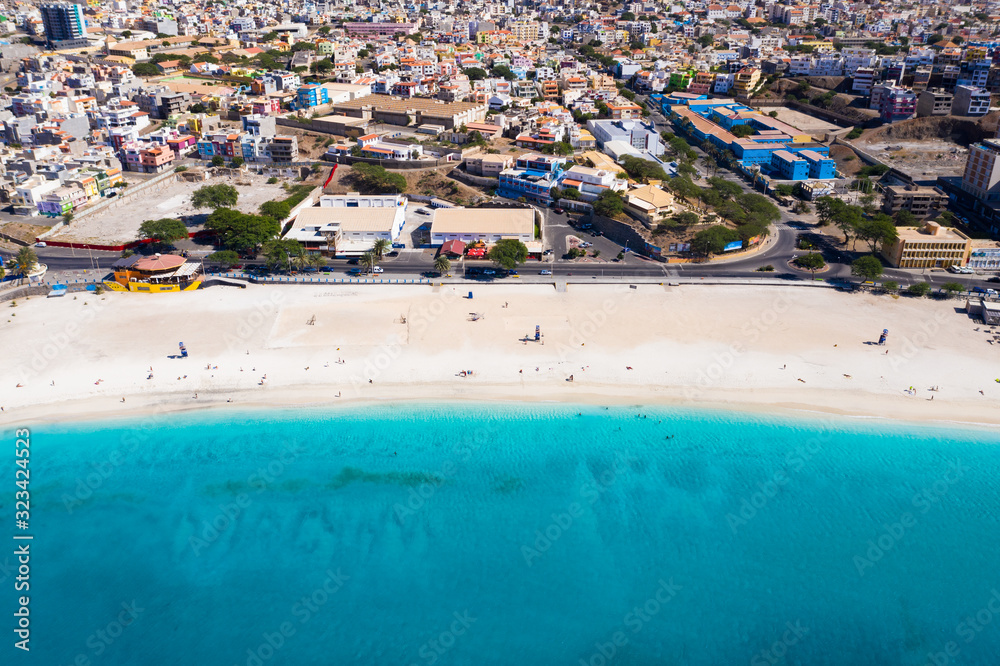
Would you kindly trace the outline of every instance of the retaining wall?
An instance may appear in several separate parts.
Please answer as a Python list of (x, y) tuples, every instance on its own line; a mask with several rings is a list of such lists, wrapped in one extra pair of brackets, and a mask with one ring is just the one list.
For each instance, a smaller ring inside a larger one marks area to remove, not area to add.
[(448, 165), (455, 165), (460, 161), (443, 159), (427, 160), (395, 160), (339, 155), (341, 156), (332, 156), (325, 154), (320, 158), (327, 162), (348, 165), (361, 162), (362, 163), (374, 164), (382, 166), (388, 169), (420, 169)]

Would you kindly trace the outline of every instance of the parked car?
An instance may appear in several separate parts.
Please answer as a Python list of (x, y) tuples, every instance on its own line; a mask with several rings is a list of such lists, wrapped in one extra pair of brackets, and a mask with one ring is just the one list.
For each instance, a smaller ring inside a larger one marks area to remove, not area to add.
[(554, 212), (558, 214), (562, 214), (565, 212), (564, 209), (557, 207), (553, 209), (553, 213)]
[(384, 273), (384, 269), (382, 267), (378, 266), (374, 266), (372, 270), (373, 273), (378, 274)]
[(946, 269), (950, 272), (955, 274), (959, 274), (961, 273), (961, 269), (962, 268), (957, 265), (951, 265)]
[(539, 275), (547, 276), (551, 276), (553, 274), (551, 270), (545, 269), (543, 269), (539, 271)]
[(397, 257), (399, 256), (399, 252), (395, 250), (389, 252), (385, 255), (388, 257)]
[(43, 248), (47, 247), (47, 244), (45, 242), (41, 241), (36, 243), (35, 242), (35, 247), (39, 248)]
[(427, 209), (423, 208), (419, 208), (414, 211), (418, 214), (423, 215), (429, 215), (431, 212)]
[(987, 279), (987, 282), (994, 283), (1000, 283), (1000, 276), (995, 276)]

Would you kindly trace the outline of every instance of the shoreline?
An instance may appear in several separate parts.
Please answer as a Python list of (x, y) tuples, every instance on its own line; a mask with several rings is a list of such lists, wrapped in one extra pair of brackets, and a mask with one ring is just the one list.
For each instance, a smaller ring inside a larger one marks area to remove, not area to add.
[[(878, 402), (879, 413), (854, 404), (850, 407), (837, 406), (838, 390), (813, 389), (813, 393), (827, 393), (834, 404), (809, 401), (806, 396), (770, 391), (753, 401), (734, 394), (742, 391), (716, 390), (700, 399), (686, 398), (678, 387), (661, 387), (643, 396), (636, 396), (615, 385), (588, 385), (579, 393), (553, 395), (543, 387), (533, 387), (532, 391), (515, 392), (516, 386), (481, 385), (470, 391), (468, 386), (447, 390), (437, 385), (381, 385), (362, 395), (308, 398), (310, 390), (271, 386), (261, 391), (244, 390), (232, 391), (218, 390), (200, 391), (196, 400), (187, 391), (167, 393), (154, 392), (131, 395), (125, 405), (111, 398), (86, 397), (59, 404), (59, 411), (53, 414), (50, 403), (18, 410), (16, 419), (8, 412), (0, 413), (0, 423), (6, 426), (37, 428), (41, 423), (82, 424), (97, 421), (140, 421), (155, 416), (205, 414), (251, 410), (279, 411), (336, 409), (357, 410), (378, 404), (492, 405), (530, 405), (639, 407), (694, 410), (720, 413), (737, 412), (747, 415), (818, 420), (830, 418), (861, 422), (876, 421), (898, 425), (992, 429), (1000, 424), (1000, 409), (954, 409), (955, 405), (947, 405), (945, 414), (930, 414), (912, 398), (897, 398), (889, 411), (885, 400)], [(314, 387), (335, 390), (334, 385)], [(972, 418), (971, 411), (979, 415), (978, 420)]]
[[(563, 292), (542, 285), (481, 285), (470, 300), (464, 290), (449, 286), (305, 287), (292, 291), (280, 286), (209, 290), (169, 295), (107, 294), (25, 299), (0, 316), (0, 343), (11, 351), (5, 374), (0, 423), (12, 425), (128, 418), (230, 407), (255, 409), (354, 406), (384, 402), (488, 402), (666, 406), (776, 414), (820, 415), (917, 423), (994, 427), (1000, 424), (999, 350), (988, 333), (948, 302), (895, 299), (827, 290), (700, 285), (696, 288), (642, 284), (574, 286)], [(179, 340), (190, 350), (190, 358), (176, 358)], [(891, 330), (886, 346), (876, 343), (883, 328)]]

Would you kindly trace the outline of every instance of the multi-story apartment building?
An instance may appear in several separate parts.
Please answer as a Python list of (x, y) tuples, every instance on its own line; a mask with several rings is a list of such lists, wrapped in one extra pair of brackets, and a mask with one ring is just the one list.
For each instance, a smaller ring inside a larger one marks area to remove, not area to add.
[(51, 47), (63, 49), (86, 47), (88, 43), (86, 39), (86, 22), (84, 17), (82, 5), (63, 2), (44, 4), (39, 7), (47, 41)]
[(968, 116), (981, 116), (987, 114), (989, 111), (991, 100), (991, 95), (988, 90), (972, 86), (958, 85), (955, 89), (952, 111), (953, 115)]
[(986, 139), (982, 143), (970, 145), (968, 157), (962, 180), (962, 189), (977, 199), (986, 202), (1000, 202), (1000, 142), (994, 139)]
[(917, 117), (940, 116), (945, 116), (950, 114), (952, 109), (953, 95), (942, 90), (923, 90), (918, 98), (916, 109)]
[(911, 118), (914, 114), (916, 106), (916, 96), (912, 90), (889, 85), (883, 92), (880, 101), (879, 108), (880, 118), (886, 122), (894, 122)]
[(537, 41), (540, 37), (540, 23), (532, 21), (517, 21), (508, 25), (507, 27), (513, 39), (520, 43)]
[(852, 86), (852, 91), (863, 95), (871, 93), (873, 87), (878, 79), (878, 71), (872, 67), (859, 67), (854, 71)]
[(874, 50), (865, 48), (844, 48), (840, 53), (843, 60), (844, 75), (853, 77), (860, 68), (873, 68), (877, 67), (879, 63), (879, 59)]
[(300, 86), (296, 94), (296, 103), (298, 108), (309, 108), (329, 103), (329, 93), (327, 87), (317, 84), (306, 84)]
[(169, 145), (162, 145), (139, 142), (123, 146), (121, 151), (123, 164), (127, 170), (144, 173), (160, 173), (169, 168), (177, 157)]
[(758, 68), (752, 67), (745, 67), (736, 72), (733, 87), (733, 91), (737, 96), (748, 97), (757, 87), (761, 79), (761, 72)]

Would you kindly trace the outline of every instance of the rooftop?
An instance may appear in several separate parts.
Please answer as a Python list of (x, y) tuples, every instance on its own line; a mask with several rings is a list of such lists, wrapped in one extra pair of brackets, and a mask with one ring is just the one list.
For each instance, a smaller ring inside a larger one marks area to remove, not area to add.
[(432, 233), (437, 234), (444, 233), (517, 235), (534, 233), (534, 210), (529, 208), (505, 209), (474, 209), (455, 208), (451, 209), (436, 209), (432, 225)]

